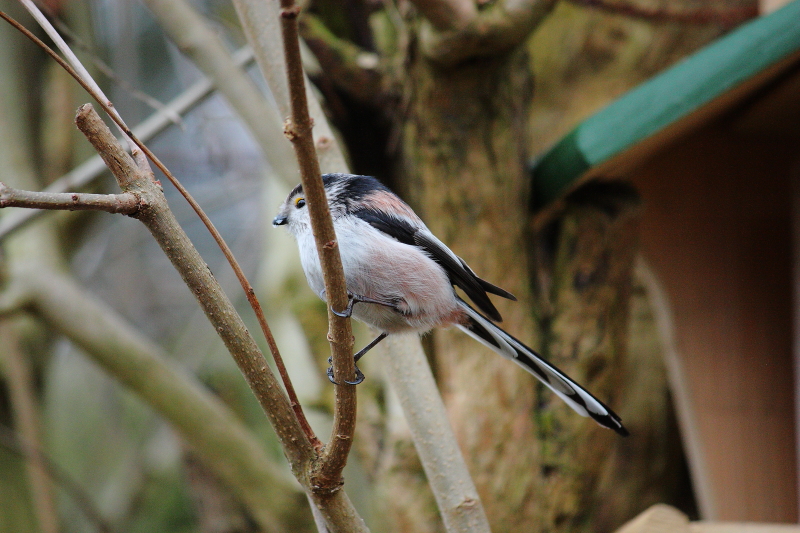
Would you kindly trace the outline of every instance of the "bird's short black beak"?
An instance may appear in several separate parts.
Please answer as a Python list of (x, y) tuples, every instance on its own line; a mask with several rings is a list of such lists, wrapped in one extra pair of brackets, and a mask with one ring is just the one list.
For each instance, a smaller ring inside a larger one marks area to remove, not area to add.
[(277, 226), (284, 225), (287, 223), (287, 216), (285, 215), (277, 215), (273, 220), (273, 226)]

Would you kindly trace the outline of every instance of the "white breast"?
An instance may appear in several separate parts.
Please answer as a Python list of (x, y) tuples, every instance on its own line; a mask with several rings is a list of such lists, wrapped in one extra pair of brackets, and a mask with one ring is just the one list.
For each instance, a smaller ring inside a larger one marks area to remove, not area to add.
[[(424, 332), (438, 326), (445, 326), (456, 321), (460, 314), (452, 287), (444, 270), (418, 247), (404, 244), (377, 230), (362, 220), (354, 217), (340, 217), (334, 223), (348, 289), (351, 293), (386, 302), (391, 302), (397, 310), (376, 304), (358, 303), (353, 307), (353, 317), (358, 319), (383, 332), (392, 333), (407, 331)], [(309, 285), (324, 300), (324, 284), (315, 245), (310, 232), (298, 237), (301, 260)]]

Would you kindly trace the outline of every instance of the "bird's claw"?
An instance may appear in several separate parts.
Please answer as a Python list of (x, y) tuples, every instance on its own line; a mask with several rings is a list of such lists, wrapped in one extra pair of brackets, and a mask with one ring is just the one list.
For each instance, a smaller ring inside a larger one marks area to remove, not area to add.
[[(355, 381), (342, 380), (344, 384), (353, 385), (357, 385), (361, 383), (365, 380), (365, 376), (356, 365), (355, 368)], [(333, 367), (329, 366), (326, 372), (328, 378), (330, 382), (336, 385), (339, 385), (339, 383), (335, 381), (334, 376)], [(327, 363), (332, 364), (332, 358), (330, 356)]]
[(331, 312), (337, 316), (344, 318), (349, 318), (352, 314), (354, 304), (358, 301), (360, 301), (356, 296), (348, 291), (348, 304), (344, 310), (340, 312), (334, 309), (332, 305), (330, 307)]
[(354, 305), (357, 303), (367, 303), (385, 306), (400, 312), (394, 303), (392, 303), (352, 293), (348, 291), (348, 304), (344, 310), (340, 312), (334, 309), (332, 305), (330, 307), (331, 312), (336, 315), (343, 318), (349, 318), (352, 314)]

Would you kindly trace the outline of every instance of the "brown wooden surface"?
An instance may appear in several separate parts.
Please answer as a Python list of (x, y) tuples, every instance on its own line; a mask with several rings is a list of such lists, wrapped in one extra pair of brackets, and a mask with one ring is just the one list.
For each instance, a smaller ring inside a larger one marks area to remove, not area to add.
[(622, 526), (616, 533), (800, 533), (800, 526), (794, 525), (768, 523), (716, 522), (706, 521), (690, 522), (688, 518), (676, 508), (661, 504), (657, 504), (649, 508)]
[(677, 349), (686, 373), (713, 494), (716, 519), (779, 522), (797, 521), (797, 500), (792, 363), (792, 310), (790, 210), (791, 196), (788, 150), (778, 142), (726, 133), (722, 126), (703, 129), (668, 149), (635, 172), (634, 182), (643, 197), (642, 242), (645, 254), (663, 284), (673, 312)]

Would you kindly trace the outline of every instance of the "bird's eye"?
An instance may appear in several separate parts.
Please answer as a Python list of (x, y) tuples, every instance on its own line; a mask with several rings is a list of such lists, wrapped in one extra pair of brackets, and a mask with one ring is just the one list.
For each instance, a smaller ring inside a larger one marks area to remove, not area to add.
[(298, 197), (295, 201), (295, 206), (298, 210), (306, 205), (306, 203), (303, 197)]

